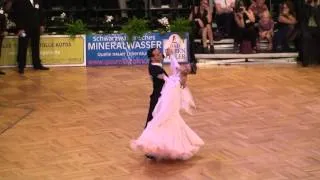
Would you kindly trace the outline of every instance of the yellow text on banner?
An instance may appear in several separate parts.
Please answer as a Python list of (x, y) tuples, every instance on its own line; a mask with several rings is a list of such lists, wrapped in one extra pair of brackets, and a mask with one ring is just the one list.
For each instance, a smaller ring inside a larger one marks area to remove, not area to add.
[[(52, 36), (46, 35), (41, 37), (40, 42), (40, 58), (43, 64), (48, 65), (81, 65), (85, 66), (84, 51), (85, 51), (84, 44), (84, 36), (78, 36), (73, 39), (67, 36), (58, 36), (60, 35)], [(16, 65), (17, 54), (18, 46), (18, 41), (17, 37), (9, 36), (4, 38), (2, 45), (1, 53), (0, 66), (9, 66)], [(30, 44), (28, 48), (27, 59), (27, 65), (33, 64), (31, 62), (31, 48)]]

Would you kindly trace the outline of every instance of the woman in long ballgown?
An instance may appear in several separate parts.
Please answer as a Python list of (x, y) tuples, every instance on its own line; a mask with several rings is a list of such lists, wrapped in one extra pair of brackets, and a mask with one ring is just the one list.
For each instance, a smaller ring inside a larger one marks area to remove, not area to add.
[(171, 50), (166, 52), (168, 53), (170, 60), (170, 68), (172, 73), (169, 77), (165, 77), (165, 83), (162, 89), (160, 98), (153, 112), (153, 119), (148, 124), (138, 139), (131, 141), (131, 148), (135, 150), (140, 150), (146, 154), (157, 159), (169, 159), (176, 160), (174, 159), (187, 160), (197, 153), (199, 149), (204, 143), (202, 139), (186, 124), (180, 114), (180, 110), (183, 110), (189, 114), (192, 114), (192, 110), (196, 107), (189, 89), (186, 85), (187, 74), (190, 73), (190, 66), (186, 65), (180, 65), (177, 61)]

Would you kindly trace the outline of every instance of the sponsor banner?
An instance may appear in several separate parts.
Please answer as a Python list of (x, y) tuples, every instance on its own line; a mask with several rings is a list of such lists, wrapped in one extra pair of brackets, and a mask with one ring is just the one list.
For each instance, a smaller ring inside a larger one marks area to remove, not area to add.
[[(71, 38), (66, 35), (42, 35), (40, 41), (40, 57), (42, 64), (46, 65), (59, 66), (86, 66), (85, 59), (85, 36), (81, 35), (74, 37), (76, 38)], [(17, 57), (18, 43), (18, 38), (15, 36), (8, 36), (4, 38), (2, 45), (2, 49), (0, 62), (0, 66), (16, 66), (17, 62), (16, 61)], [(27, 65), (31, 65), (31, 47), (29, 45), (27, 55)]]
[(86, 58), (87, 66), (96, 66), (119, 65), (129, 65), (148, 64), (147, 50), (151, 48), (159, 48), (165, 55), (165, 49), (172, 48), (175, 52), (177, 58), (179, 62), (188, 62), (188, 35), (187, 33), (183, 39), (178, 34), (172, 33), (161, 34), (159, 33), (148, 33), (139, 38), (134, 37), (132, 42), (128, 42), (126, 34), (117, 34), (95, 35), (88, 35), (86, 38)]

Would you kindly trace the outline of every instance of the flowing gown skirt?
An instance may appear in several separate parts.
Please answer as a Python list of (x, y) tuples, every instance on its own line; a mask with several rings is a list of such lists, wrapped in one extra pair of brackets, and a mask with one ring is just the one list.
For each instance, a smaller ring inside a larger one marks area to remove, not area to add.
[(189, 89), (188, 88), (180, 89), (180, 83), (173, 78), (172, 78), (165, 82), (162, 92), (162, 94), (153, 112), (153, 119), (148, 124), (146, 129), (142, 133), (139, 138), (131, 142), (131, 148), (135, 150), (140, 150), (146, 154), (154, 156), (158, 159), (176, 159), (187, 160), (197, 153), (199, 149), (204, 143), (202, 139), (186, 124), (180, 114), (181, 108), (191, 115), (192, 111), (192, 107), (195, 107), (193, 99)]

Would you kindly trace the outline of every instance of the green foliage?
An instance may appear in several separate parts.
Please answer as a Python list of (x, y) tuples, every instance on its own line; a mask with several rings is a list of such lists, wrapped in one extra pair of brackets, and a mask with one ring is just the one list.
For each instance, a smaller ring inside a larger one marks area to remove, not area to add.
[(128, 23), (123, 26), (121, 32), (126, 34), (128, 38), (128, 42), (132, 42), (134, 36), (139, 37), (143, 36), (146, 33), (151, 31), (151, 30), (148, 25), (148, 21), (143, 19), (137, 19), (135, 16), (134, 18), (129, 20)]
[(177, 18), (176, 20), (172, 21), (171, 26), (170, 24), (170, 28), (171, 32), (175, 32), (175, 33), (179, 34), (179, 36), (183, 38), (184, 36), (185, 38), (185, 33), (190, 33), (191, 31), (191, 25), (189, 20), (184, 18)]
[(66, 24), (67, 27), (66, 34), (70, 35), (71, 38), (75, 38), (76, 35), (83, 34), (90, 34), (90, 31), (88, 29), (86, 24), (81, 20), (76, 20), (75, 22), (69, 23)]

